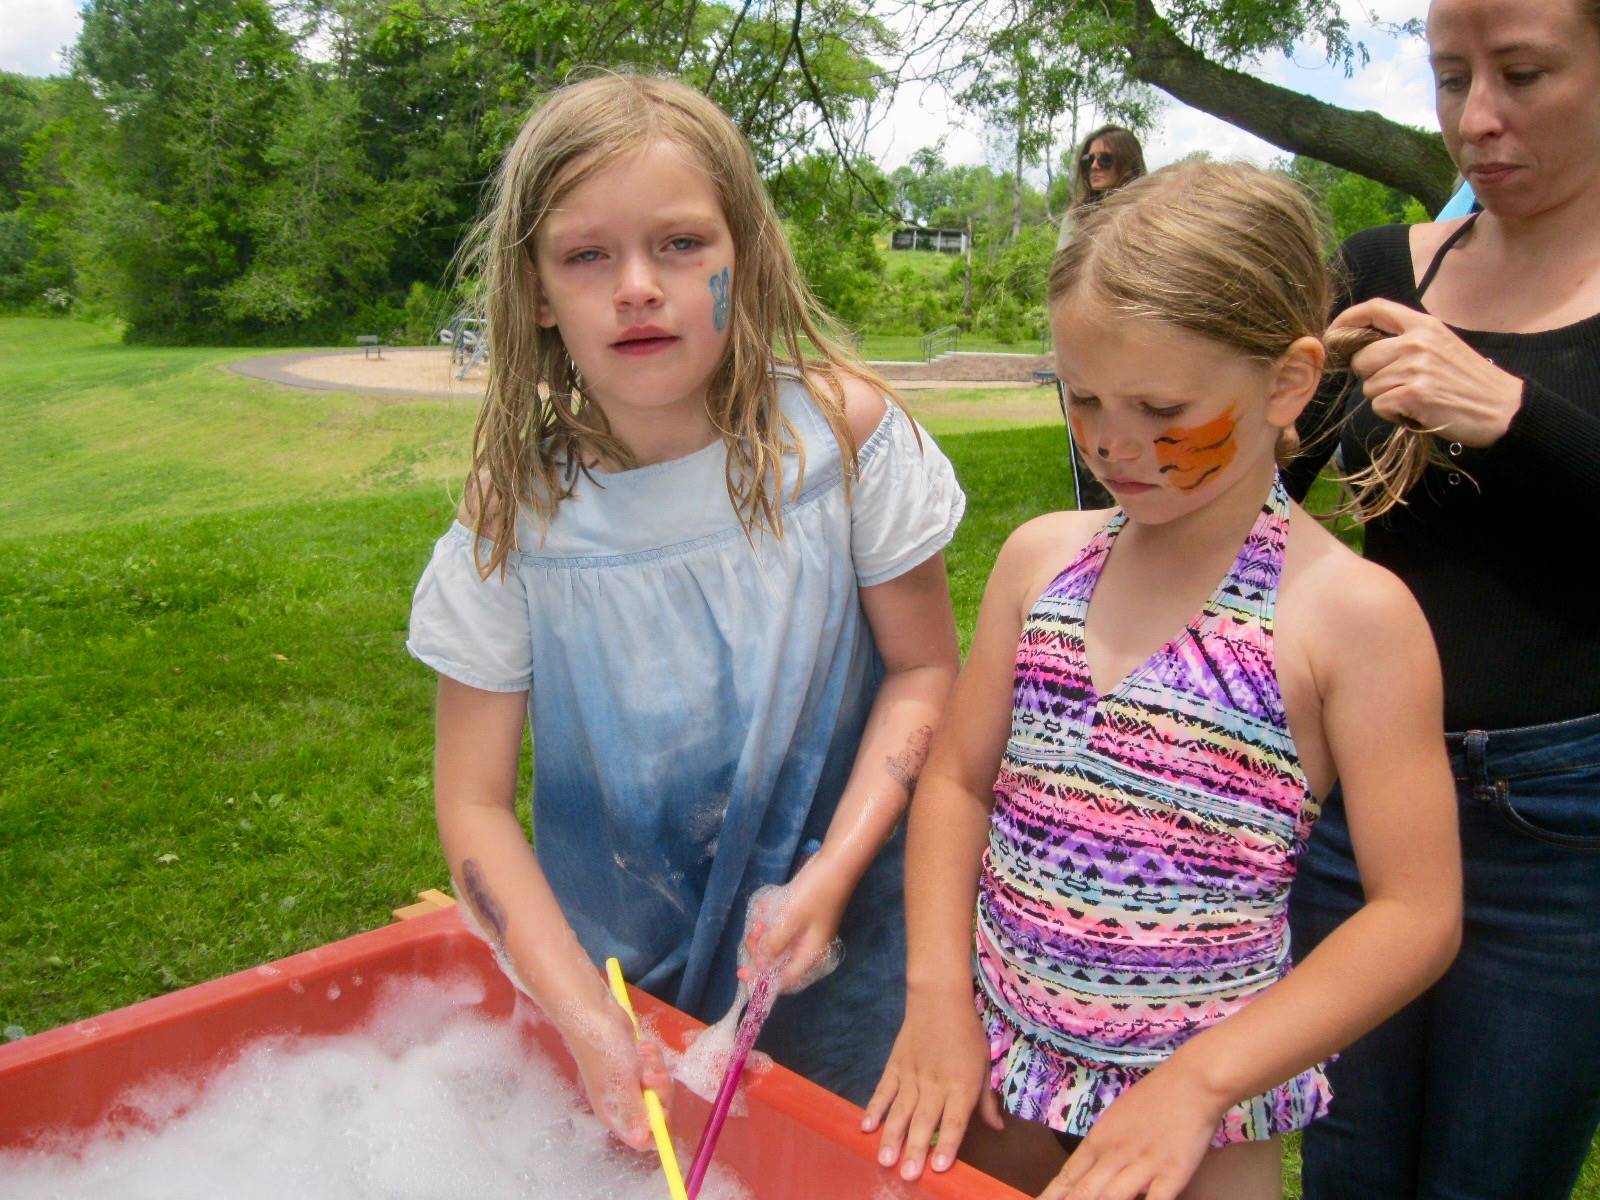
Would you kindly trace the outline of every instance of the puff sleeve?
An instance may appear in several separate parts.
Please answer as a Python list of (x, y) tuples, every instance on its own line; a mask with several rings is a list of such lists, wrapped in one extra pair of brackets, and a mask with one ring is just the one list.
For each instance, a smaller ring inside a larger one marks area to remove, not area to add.
[(891, 402), (882, 421), (857, 453), (860, 473), (852, 492), (851, 545), (858, 586), (868, 587), (884, 583), (917, 566), (943, 549), (953, 536), (964, 512), (965, 498), (950, 463), (929, 434), (919, 428), (905, 411)]
[(513, 554), (504, 571), (480, 579), (473, 557), (473, 533), (457, 521), (436, 543), (433, 555), (414, 592), (406, 649), (415, 657), (444, 676), (485, 691), (512, 692), (530, 689), (532, 679), (531, 633), (525, 585)]

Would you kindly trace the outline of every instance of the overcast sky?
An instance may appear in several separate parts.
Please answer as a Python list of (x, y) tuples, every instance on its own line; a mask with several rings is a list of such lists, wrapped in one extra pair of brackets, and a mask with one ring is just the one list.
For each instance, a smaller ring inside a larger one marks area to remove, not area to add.
[[(1425, 49), (1420, 39), (1394, 37), (1377, 22), (1395, 23), (1424, 16), (1428, 0), (1341, 0), (1355, 39), (1366, 43), (1373, 61), (1346, 80), (1341, 70), (1329, 65), (1320, 44), (1300, 44), (1291, 57), (1274, 51), (1255, 65), (1255, 72), (1275, 82), (1344, 107), (1376, 110), (1388, 117), (1430, 129), (1436, 127)], [(868, 148), (889, 168), (905, 161), (914, 151), (946, 134), (945, 157), (951, 162), (978, 163), (986, 159), (980, 123), (953, 110), (941, 90), (909, 87), (902, 91), (887, 121), (875, 131)], [(61, 71), (60, 52), (75, 40), (79, 21), (77, 0), (0, 0), (0, 69), (31, 75), (47, 75)], [(1145, 141), (1147, 163), (1154, 168), (1203, 148), (1218, 158), (1247, 158), (1264, 164), (1282, 152), (1244, 132), (1170, 99), (1158, 116), (1156, 129)]]

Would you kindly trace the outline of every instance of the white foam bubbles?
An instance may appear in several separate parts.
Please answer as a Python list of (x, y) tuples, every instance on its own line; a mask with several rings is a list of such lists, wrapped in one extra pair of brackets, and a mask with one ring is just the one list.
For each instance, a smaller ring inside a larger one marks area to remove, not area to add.
[[(383, 982), (379, 1015), (359, 1031), (331, 1038), (262, 1038), (200, 1088), (183, 1080), (148, 1080), (120, 1098), (154, 1130), (103, 1131), (52, 1153), (0, 1154), (6, 1197), (27, 1200), (64, 1196), (92, 1200), (199, 1200), (216, 1196), (253, 1200), (293, 1195), (304, 1200), (486, 1200), (561, 1197), (565, 1200), (659, 1200), (666, 1192), (654, 1154), (638, 1154), (621, 1145), (588, 1113), (551, 1063), (525, 1048), (526, 1014), (494, 1021), (472, 1011), (484, 992), (476, 980)], [(731, 1173), (716, 1167), (701, 1194), (709, 1200), (748, 1200), (751, 1194)]]

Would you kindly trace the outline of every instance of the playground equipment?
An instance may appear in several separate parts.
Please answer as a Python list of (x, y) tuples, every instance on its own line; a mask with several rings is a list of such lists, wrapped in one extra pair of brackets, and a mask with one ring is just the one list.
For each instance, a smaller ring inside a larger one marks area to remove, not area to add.
[(456, 378), (464, 381), (471, 368), (488, 361), (489, 345), (486, 320), (470, 317), (463, 313), (455, 316), (447, 327), (439, 331), (439, 340), (451, 346), (451, 365), (461, 365)]

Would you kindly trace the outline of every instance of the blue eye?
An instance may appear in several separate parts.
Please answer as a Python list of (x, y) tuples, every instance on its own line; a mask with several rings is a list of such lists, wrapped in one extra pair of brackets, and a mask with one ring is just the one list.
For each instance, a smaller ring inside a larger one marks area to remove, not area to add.
[(678, 251), (688, 251), (698, 248), (700, 244), (700, 239), (689, 236), (681, 236), (671, 239), (668, 243), (669, 248)]
[(600, 251), (593, 249), (585, 249), (574, 253), (568, 257), (566, 261), (570, 263), (590, 263), (598, 260), (601, 255)]

